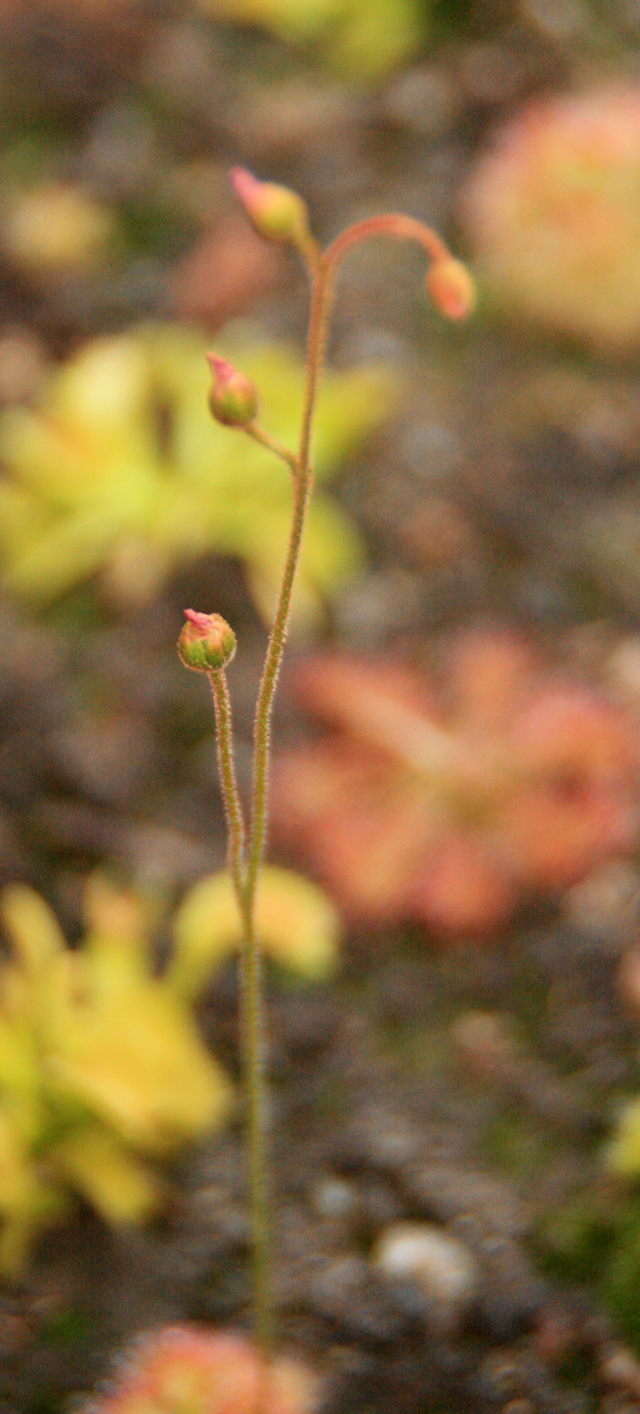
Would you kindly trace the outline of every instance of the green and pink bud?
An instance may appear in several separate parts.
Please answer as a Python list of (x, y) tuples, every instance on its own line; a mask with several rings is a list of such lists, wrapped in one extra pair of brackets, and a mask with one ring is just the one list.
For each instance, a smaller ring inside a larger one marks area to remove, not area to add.
[(184, 665), (192, 670), (204, 672), (217, 672), (227, 667), (234, 657), (236, 650), (236, 636), (227, 622), (218, 614), (206, 614), (189, 609), (184, 611), (187, 621), (183, 626), (178, 641), (178, 653)]
[(473, 312), (476, 302), (476, 292), (474, 280), (466, 265), (451, 256), (446, 256), (441, 259), (435, 260), (427, 272), (425, 284), (427, 294), (440, 312), (450, 320), (457, 321), (465, 318)]
[(282, 185), (260, 181), (244, 168), (234, 167), (229, 174), (232, 187), (256, 231), (266, 239), (293, 244), (298, 247), (305, 246), (309, 239), (308, 209), (305, 202), (297, 193)]
[(206, 357), (212, 373), (213, 383), (208, 399), (211, 412), (215, 419), (224, 425), (236, 427), (245, 427), (254, 421), (258, 408), (258, 392), (253, 382), (226, 360), (208, 353)]

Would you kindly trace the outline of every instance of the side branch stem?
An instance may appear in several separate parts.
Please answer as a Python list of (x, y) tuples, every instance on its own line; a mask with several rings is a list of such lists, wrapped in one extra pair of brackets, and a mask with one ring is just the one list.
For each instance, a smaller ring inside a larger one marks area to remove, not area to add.
[(254, 730), (253, 787), (250, 839), (242, 889), (243, 952), (242, 1029), (247, 1091), (250, 1158), (250, 1193), (253, 1229), (254, 1269), (254, 1308), (256, 1336), (265, 1357), (269, 1356), (273, 1342), (273, 1324), (269, 1275), (270, 1267), (269, 1196), (267, 1182), (267, 1122), (268, 1100), (265, 1078), (263, 1008), (260, 981), (260, 950), (255, 931), (255, 900), (257, 883), (266, 837), (271, 721), (274, 696), (285, 643), (294, 583), (313, 478), (309, 460), (310, 435), (316, 386), (322, 363), (329, 294), (329, 272), (319, 263), (313, 286), (300, 449), (295, 464), (291, 528), (284, 569), (257, 702)]
[(373, 216), (353, 225), (338, 235), (324, 253), (322, 260), (334, 269), (350, 249), (364, 239), (380, 236), (400, 240), (408, 240), (418, 243), (425, 251), (432, 262), (448, 258), (449, 249), (433, 229), (420, 221), (401, 213), (393, 213)]
[(293, 475), (297, 475), (298, 465), (296, 455), (276, 439), (266, 432), (257, 423), (253, 422), (244, 427), (246, 432), (252, 439), (272, 452), (284, 462), (290, 469)]
[(318, 381), (322, 368), (331, 290), (331, 272), (323, 256), (320, 260), (313, 288), (308, 339), (302, 423), (294, 491), (290, 535), (273, 625), (271, 630), (257, 704), (254, 731), (253, 792), (251, 827), (245, 883), (247, 902), (252, 909), (259, 869), (263, 854), (266, 835), (271, 716), (275, 691), (286, 639), (295, 576), (298, 564), (308, 502), (312, 490), (313, 478), (309, 457), (312, 420)]

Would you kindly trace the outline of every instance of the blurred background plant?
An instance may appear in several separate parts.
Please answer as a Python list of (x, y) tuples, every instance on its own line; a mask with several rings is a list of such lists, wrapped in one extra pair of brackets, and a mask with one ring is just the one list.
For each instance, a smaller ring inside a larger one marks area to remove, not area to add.
[[(132, 1350), (121, 1357), (116, 1389), (87, 1407), (95, 1414), (253, 1414), (260, 1394), (261, 1365), (256, 1350), (246, 1337), (185, 1327), (172, 1327), (140, 1339)], [(318, 1381), (309, 1368), (298, 1362), (280, 1357), (270, 1370), (268, 1388), (261, 1403), (265, 1414), (310, 1414), (317, 1405)]]
[(87, 932), (81, 949), (70, 951), (61, 935), (54, 915), (38, 895), (21, 885), (4, 892), (3, 921), (12, 945), (12, 958), (1, 968), (2, 1036), (0, 1202), (3, 1224), (0, 1236), (0, 1266), (6, 1276), (20, 1273), (36, 1233), (64, 1211), (71, 1190), (84, 1196), (110, 1223), (136, 1223), (149, 1216), (166, 1199), (165, 1184), (151, 1164), (228, 1119), (231, 1106), (231, 1084), (206, 1050), (179, 990), (154, 977), (141, 904), (131, 895), (114, 891), (102, 878), (93, 877), (86, 898)]
[(320, 43), (322, 60), (329, 68), (355, 80), (374, 80), (395, 69), (414, 54), (426, 36), (427, 5), (416, 0), (306, 0), (299, 4), (286, 0), (197, 0), (203, 13), (230, 22), (264, 27), (284, 39), (305, 47)]
[(302, 847), (351, 915), (378, 920), (415, 916), (445, 935), (491, 931), (503, 925), (530, 891), (567, 889), (606, 857), (631, 850), (638, 831), (638, 728), (620, 710), (594, 691), (543, 670), (522, 639), (484, 629), (446, 643), (440, 658), (440, 689), (391, 659), (366, 662), (344, 656), (311, 659), (298, 668), (293, 687), (299, 701), (334, 727), (332, 736), (282, 756), (276, 768), (275, 825), (285, 842)]
[(639, 178), (640, 168), (640, 94), (635, 87), (619, 87), (565, 97), (555, 97), (529, 104), (496, 139), (490, 151), (481, 157), (463, 195), (463, 208), (480, 269), (494, 304), (513, 317), (526, 316), (543, 328), (586, 343), (602, 351), (634, 350), (640, 338), (640, 273), (637, 257), (640, 234)]
[[(0, 455), (10, 477), (0, 487), (0, 511), (5, 588), (37, 603), (48, 602), (104, 566), (108, 593), (117, 602), (148, 603), (174, 565), (212, 550), (243, 559), (256, 602), (268, 619), (273, 604), (288, 531), (288, 476), (274, 468), (266, 450), (244, 438), (240, 444), (210, 420), (206, 397), (208, 375), (201, 338), (177, 327), (141, 331), (89, 344), (43, 388), (39, 408), (16, 407), (0, 415)], [(335, 475), (340, 461), (387, 416), (393, 393), (392, 379), (380, 370), (364, 369), (327, 376), (320, 412), (316, 462), (319, 479)], [(297, 621), (313, 620), (321, 611), (323, 598), (336, 594), (363, 564), (357, 532), (330, 499), (319, 495), (312, 509), (297, 598)], [(261, 388), (269, 430), (287, 446), (294, 436), (302, 392), (302, 367), (292, 351), (282, 346), (248, 347), (232, 353)], [(222, 338), (216, 346), (228, 353), (232, 345)]]
[[(186, 895), (174, 920), (171, 957), (161, 976), (156, 975), (149, 939), (150, 919), (141, 899), (110, 884), (103, 875), (93, 874), (85, 893), (85, 934), (77, 950), (67, 947), (53, 913), (37, 893), (21, 885), (6, 890), (2, 898), (2, 919), (13, 953), (0, 972), (0, 1267), (6, 1277), (21, 1273), (37, 1232), (65, 1212), (72, 1192), (82, 1195), (110, 1224), (140, 1223), (167, 1202), (168, 1182), (156, 1165), (185, 1145), (229, 1121), (232, 1104), (231, 1083), (205, 1047), (190, 1009), (212, 972), (239, 944), (241, 930), (235, 901), (226, 873), (204, 879)], [(304, 977), (319, 979), (336, 966), (339, 918), (318, 887), (286, 870), (266, 869), (257, 918), (265, 953)]]

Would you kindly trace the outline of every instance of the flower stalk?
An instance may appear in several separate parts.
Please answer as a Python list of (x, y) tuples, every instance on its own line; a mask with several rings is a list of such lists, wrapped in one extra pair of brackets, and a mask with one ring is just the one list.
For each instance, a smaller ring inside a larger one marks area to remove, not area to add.
[[(295, 452), (275, 441), (257, 422), (258, 392), (242, 374), (214, 355), (208, 356), (214, 380), (209, 402), (214, 418), (244, 432), (286, 462), (292, 474), (293, 497), (289, 541), (257, 699), (254, 725), (252, 790), (248, 833), (236, 781), (233, 745), (232, 713), (223, 664), (203, 662), (200, 648), (194, 654), (200, 660), (190, 662), (180, 648), (185, 664), (207, 671), (212, 689), (216, 721), (218, 763), (228, 829), (228, 863), (237, 896), (243, 934), (242, 967), (242, 1044), (247, 1114), (253, 1254), (253, 1300), (255, 1335), (266, 1359), (273, 1347), (273, 1318), (270, 1285), (270, 1204), (267, 1151), (267, 1101), (260, 947), (255, 928), (255, 903), (267, 835), (271, 736), (273, 704), (286, 641), (292, 598), (313, 482), (311, 452), (314, 412), (323, 368), (336, 269), (350, 249), (365, 238), (381, 237), (418, 242), (430, 260), (426, 291), (445, 317), (456, 320), (470, 314), (474, 303), (473, 282), (465, 266), (453, 258), (441, 238), (423, 223), (402, 214), (378, 215), (350, 226), (321, 253), (310, 231), (305, 203), (298, 195), (279, 185), (261, 182), (238, 167), (231, 174), (232, 187), (256, 230), (265, 238), (293, 246), (306, 266), (311, 289), (303, 400), (298, 448)], [(220, 617), (187, 613), (189, 633), (211, 619), (220, 634)]]

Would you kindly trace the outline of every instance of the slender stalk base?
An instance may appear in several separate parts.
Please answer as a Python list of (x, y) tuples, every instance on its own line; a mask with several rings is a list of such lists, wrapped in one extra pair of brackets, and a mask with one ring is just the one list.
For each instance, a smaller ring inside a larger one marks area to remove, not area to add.
[(269, 1223), (270, 1204), (267, 1182), (267, 1127), (268, 1099), (265, 1074), (265, 1051), (262, 1001), (260, 949), (255, 930), (255, 892), (248, 894), (245, 881), (245, 833), (243, 813), (237, 785), (233, 747), (231, 706), (224, 671), (209, 673), (215, 712), (218, 765), (227, 822), (228, 844), (228, 861), (242, 922), (243, 942), (241, 965), (241, 1036), (247, 1109), (250, 1205), (252, 1217), (254, 1322), (256, 1338), (264, 1355), (268, 1355), (272, 1347), (272, 1319), (270, 1298)]
[[(247, 1102), (248, 1143), (250, 1156), (250, 1202), (253, 1228), (255, 1333), (264, 1357), (265, 1382), (269, 1373), (269, 1359), (273, 1341), (273, 1319), (270, 1274), (270, 1195), (268, 1191), (267, 1132), (268, 1099), (265, 1076), (265, 1049), (261, 979), (261, 957), (255, 922), (256, 893), (266, 839), (271, 725), (275, 692), (287, 635), (293, 590), (313, 480), (310, 456), (312, 426), (317, 390), (323, 367), (334, 273), (341, 260), (356, 243), (368, 237), (385, 236), (395, 239), (417, 241), (440, 271), (446, 261), (449, 283), (453, 264), (446, 246), (432, 230), (412, 218), (397, 214), (372, 217), (347, 229), (321, 254), (312, 236), (302, 233), (296, 243), (307, 268), (312, 286), (300, 438), (297, 455), (264, 432), (254, 421), (244, 424), (244, 431), (257, 442), (271, 449), (290, 468), (293, 484), (293, 503), (290, 535), (272, 629), (270, 633), (256, 708), (253, 741), (253, 787), (249, 838), (246, 844), (244, 819), (235, 777), (230, 703), (223, 671), (209, 672), (216, 715), (219, 767), (229, 832), (228, 861), (234, 884), (243, 928), (241, 1028)], [(454, 303), (439, 290), (436, 303), (454, 318), (463, 313), (467, 287), (460, 291), (460, 276), (454, 276)], [(236, 174), (236, 191), (249, 211), (259, 184), (248, 173), (241, 173), (242, 187)], [(264, 1408), (266, 1386), (264, 1382), (256, 1414)]]

